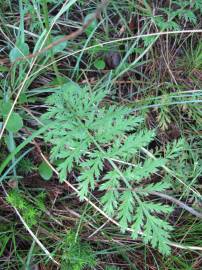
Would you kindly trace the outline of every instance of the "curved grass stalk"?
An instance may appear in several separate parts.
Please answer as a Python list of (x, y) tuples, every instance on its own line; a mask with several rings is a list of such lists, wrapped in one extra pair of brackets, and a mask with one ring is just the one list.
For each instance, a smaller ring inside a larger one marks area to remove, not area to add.
[[(129, 37), (117, 39), (105, 42), (101, 42), (101, 43), (84, 48), (78, 50), (74, 52), (70, 53), (55, 60), (55, 62), (58, 62), (62, 60), (71, 56), (73, 56), (79, 53), (85, 52), (92, 49), (105, 46), (106, 45), (108, 45), (121, 42), (128, 41), (139, 38), (151, 37), (155, 37), (155, 36), (159, 37), (163, 35), (180, 34), (189, 34), (202, 33), (202, 29), (193, 29), (191, 30), (172, 31), (158, 32), (149, 34), (145, 34), (137, 35)], [(38, 73), (52, 65), (53, 64), (52, 62), (39, 69), (34, 73), (31, 75), (34, 75)]]

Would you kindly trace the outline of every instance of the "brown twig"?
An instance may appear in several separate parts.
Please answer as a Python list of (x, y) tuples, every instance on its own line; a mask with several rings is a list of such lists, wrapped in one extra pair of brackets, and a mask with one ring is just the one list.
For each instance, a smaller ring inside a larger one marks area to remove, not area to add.
[(97, 8), (95, 12), (87, 22), (83, 24), (83, 26), (77, 30), (53, 42), (47, 46), (36, 52), (16, 59), (14, 63), (17, 62), (29, 59), (36, 57), (45, 52), (62, 43), (63, 42), (75, 39), (77, 37), (82, 34), (95, 19), (99, 17), (102, 10), (107, 6), (108, 2), (107, 0), (105, 1), (103, 1), (101, 5)]
[(202, 213), (197, 211), (183, 202), (173, 197), (163, 193), (159, 192), (150, 192), (150, 194), (156, 195), (164, 199), (166, 199), (178, 205), (182, 208), (198, 218), (202, 219)]

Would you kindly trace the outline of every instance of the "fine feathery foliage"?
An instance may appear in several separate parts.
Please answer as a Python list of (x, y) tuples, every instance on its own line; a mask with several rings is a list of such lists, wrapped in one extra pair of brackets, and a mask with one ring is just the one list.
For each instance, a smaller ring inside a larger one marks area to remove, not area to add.
[(164, 192), (169, 188), (169, 184), (162, 179), (160, 182), (153, 183), (146, 181), (150, 178), (152, 174), (157, 173), (176, 152), (180, 151), (181, 147), (176, 147), (176, 151), (169, 146), (167, 150), (168, 152), (168, 157), (159, 155), (154, 159), (145, 156), (141, 153), (141, 149), (148, 146), (155, 136), (154, 130), (140, 129), (143, 118), (132, 114), (130, 109), (123, 106), (119, 107), (109, 104), (104, 106), (102, 102), (107, 92), (99, 91), (92, 92), (87, 88), (80, 88), (76, 83), (68, 83), (62, 86), (60, 90), (50, 96), (47, 101), (48, 107), (48, 112), (43, 115), (43, 119), (44, 123), (52, 123), (49, 130), (44, 135), (46, 141), (52, 144), (51, 155), (51, 161), (56, 164), (59, 172), (61, 182), (66, 179), (67, 175), (72, 169), (76, 170), (78, 185), (81, 200), (96, 188), (100, 190), (101, 202), (103, 206), (103, 210), (109, 215), (118, 219), (123, 232), (130, 226), (133, 230), (132, 237), (135, 239), (141, 234), (145, 243), (151, 243), (153, 247), (157, 248), (164, 254), (169, 254), (170, 250), (169, 243), (169, 233), (172, 229), (168, 222), (163, 219), (164, 215), (168, 214), (173, 210), (170, 206), (156, 202), (151, 201), (148, 196), (152, 191)]
[(96, 264), (96, 259), (92, 249), (90, 245), (86, 242), (81, 241), (81, 239), (77, 237), (76, 233), (73, 231), (68, 231), (64, 238), (61, 246), (62, 252), (62, 257), (61, 270), (67, 270), (65, 269), (72, 270), (73, 270), (93, 269)]
[(31, 227), (37, 224), (38, 220), (40, 217), (42, 213), (45, 209), (45, 203), (44, 205), (45, 196), (47, 196), (43, 192), (38, 195), (35, 199), (36, 199), (36, 204), (35, 206), (29, 202), (28, 202), (26, 198), (25, 199), (19, 189), (14, 189), (10, 191), (8, 196), (7, 198), (7, 202), (11, 204), (13, 207), (17, 208), (23, 217), (26, 223)]

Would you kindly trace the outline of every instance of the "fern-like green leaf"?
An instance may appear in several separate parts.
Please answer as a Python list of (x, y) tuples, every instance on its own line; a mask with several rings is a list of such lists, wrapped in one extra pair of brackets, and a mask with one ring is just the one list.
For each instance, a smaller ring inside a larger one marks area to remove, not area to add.
[(136, 212), (134, 218), (134, 222), (132, 226), (132, 231), (133, 229), (132, 235), (133, 239), (136, 239), (141, 232), (142, 235), (142, 231), (145, 217), (144, 216), (143, 208), (142, 208), (140, 204), (136, 210)]
[(147, 218), (147, 221), (144, 226), (144, 234), (143, 239), (146, 244), (151, 243), (154, 248), (158, 248), (162, 254), (167, 255), (170, 253), (169, 238), (170, 238), (169, 233), (172, 229), (172, 227), (165, 221), (153, 215), (151, 217), (151, 214), (149, 218)]
[(163, 192), (169, 188), (171, 187), (170, 183), (162, 181), (161, 182), (148, 184), (143, 187), (139, 188), (138, 187), (138, 191), (144, 193), (146, 195), (153, 192)]
[(127, 229), (128, 225), (128, 224), (132, 222), (132, 215), (134, 210), (134, 206), (135, 202), (133, 196), (133, 192), (130, 190), (125, 190), (122, 194), (120, 198), (121, 203), (120, 204), (118, 212), (118, 216), (121, 227), (123, 232)]
[(71, 170), (76, 169), (77, 175), (79, 196), (81, 200), (98, 187), (100, 200), (103, 206), (103, 210), (107, 214), (118, 220), (123, 232), (131, 225), (133, 230), (132, 237), (136, 238), (141, 231), (143, 238), (146, 243), (151, 243), (154, 247), (158, 247), (162, 253), (168, 253), (169, 233), (171, 228), (169, 224), (163, 220), (163, 215), (167, 215), (173, 209), (168, 206), (163, 204), (151, 202), (147, 197), (150, 192), (160, 191), (164, 191), (170, 186), (164, 182), (144, 184), (140, 183), (145, 179), (149, 180), (151, 176), (161, 170), (161, 167), (165, 165), (166, 161), (174, 157), (181, 147), (180, 142), (168, 147), (165, 157), (149, 158), (142, 152), (142, 147), (146, 148), (153, 140), (155, 136), (155, 131), (140, 128), (144, 118), (141, 116), (134, 116), (129, 108), (125, 106), (104, 106), (103, 99), (106, 95), (106, 92), (101, 91), (90, 92), (87, 87), (81, 88), (76, 83), (68, 83), (55, 93), (48, 98), (48, 111), (44, 115), (42, 119), (45, 123), (52, 123), (49, 130), (44, 134), (45, 140), (52, 145), (50, 153), (51, 157), (51, 161), (56, 163), (59, 174), (62, 182)]
[(105, 210), (107, 214), (112, 215), (117, 207), (118, 205), (118, 200), (119, 194), (118, 189), (120, 185), (120, 180), (119, 182), (120, 176), (115, 170), (113, 171), (108, 172), (104, 179), (104, 180), (108, 180), (106, 182), (100, 185), (100, 190), (103, 191), (108, 191), (102, 196), (101, 201), (104, 206), (104, 212)]
[(153, 159), (149, 158), (151, 159), (146, 159), (144, 163), (142, 164), (138, 164), (134, 170), (133, 171), (133, 178), (132, 180), (140, 181), (145, 178), (147, 178), (152, 174), (158, 171), (158, 169), (164, 165), (165, 165), (165, 159), (160, 158), (156, 159)]
[(167, 159), (174, 159), (178, 157), (181, 153), (183, 151), (185, 143), (186, 143), (184, 139), (183, 138), (181, 139), (173, 141), (175, 142), (169, 143), (167, 144), (166, 149), (166, 155), (165, 155)]

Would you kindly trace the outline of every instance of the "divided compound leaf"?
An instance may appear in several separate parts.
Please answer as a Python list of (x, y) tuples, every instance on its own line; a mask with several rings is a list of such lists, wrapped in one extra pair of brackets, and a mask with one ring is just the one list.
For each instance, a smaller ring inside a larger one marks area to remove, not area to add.
[(145, 243), (151, 243), (153, 247), (158, 248), (163, 254), (169, 254), (169, 233), (172, 227), (168, 223), (163, 220), (163, 216), (168, 214), (173, 210), (169, 206), (151, 201), (148, 196), (152, 191), (164, 192), (171, 186), (163, 181), (156, 183), (145, 183), (152, 175), (159, 172), (169, 159), (169, 156), (175, 156), (177, 149), (181, 149), (181, 143), (177, 143), (168, 149), (168, 156), (153, 158), (149, 158), (142, 153), (142, 148), (148, 146), (153, 140), (155, 136), (155, 131), (144, 129), (141, 126), (144, 118), (133, 114), (130, 108), (124, 106), (104, 105), (103, 99), (108, 94), (104, 91), (95, 91), (93, 92), (86, 87), (82, 88), (72, 82), (70, 82), (62, 86), (60, 90), (54, 93), (47, 100), (48, 110), (43, 116), (42, 120), (51, 123), (49, 130), (44, 135), (46, 141), (52, 144), (52, 148), (50, 152), (52, 162), (59, 165), (57, 167), (60, 177), (60, 182), (67, 178), (67, 174), (74, 169), (78, 185), (79, 197), (81, 200), (88, 196), (91, 191), (98, 190), (98, 196), (103, 207), (103, 211), (108, 215), (118, 220), (123, 232), (130, 226), (132, 226), (132, 237), (136, 238), (141, 233)]

